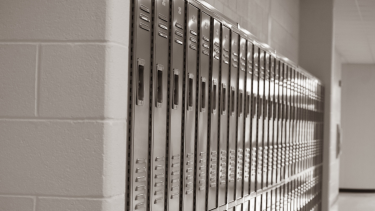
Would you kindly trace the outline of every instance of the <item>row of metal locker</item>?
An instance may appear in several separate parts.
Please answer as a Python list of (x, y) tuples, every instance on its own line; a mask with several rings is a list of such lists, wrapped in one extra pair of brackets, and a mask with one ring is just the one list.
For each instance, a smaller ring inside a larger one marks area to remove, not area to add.
[[(284, 193), (288, 192), (290, 184), (293, 188), (302, 187), (305, 178), (301, 177), (319, 166), (322, 161), (323, 108), (323, 88), (319, 81), (290, 61), (276, 54), (274, 50), (262, 44), (209, 6), (199, 1), (191, 0), (132, 0), (129, 79), (128, 84), (129, 88), (126, 200), (127, 210), (149, 210), (153, 211), (170, 210), (192, 211), (211, 210), (226, 210), (233, 206), (237, 210), (266, 210), (267, 203), (245, 207), (244, 202), (266, 197), (271, 193), (260, 193), (277, 186)], [(293, 206), (292, 210), (319, 210), (319, 206), (305, 205)], [(290, 177), (302, 174), (298, 179), (285, 183)], [(310, 190), (321, 191), (317, 187)], [(279, 210), (275, 205), (271, 210)], [(321, 197), (316, 192), (314, 197)], [(318, 181), (314, 187), (321, 185)]]

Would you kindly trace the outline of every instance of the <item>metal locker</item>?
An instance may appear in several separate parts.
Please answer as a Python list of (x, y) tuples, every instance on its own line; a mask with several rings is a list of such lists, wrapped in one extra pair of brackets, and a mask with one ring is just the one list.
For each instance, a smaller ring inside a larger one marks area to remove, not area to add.
[(295, 174), (299, 173), (297, 167), (297, 162), (296, 164), (297, 159), (297, 155), (298, 137), (298, 130), (297, 111), (297, 107), (298, 105), (297, 98), (298, 100), (297, 96), (296, 75), (296, 69), (293, 68), (292, 73), (292, 91), (293, 111), (293, 158), (292, 162), (293, 174)]
[(153, 68), (153, 98), (152, 108), (153, 116), (152, 118), (153, 122), (152, 135), (153, 135), (151, 147), (150, 172), (150, 187), (149, 191), (150, 203), (150, 210), (155, 211), (160, 211), (164, 210), (165, 204), (165, 194), (166, 168), (167, 124), (167, 116), (168, 104), (167, 100), (168, 90), (167, 83), (168, 79), (169, 47), (168, 49), (169, 41), (169, 9), (170, 11), (169, 1), (158, 0), (154, 2), (154, 41)]
[(278, 123), (279, 125), (278, 118), (278, 79), (276, 79), (278, 76), (277, 72), (278, 70), (278, 61), (277, 61), (275, 56), (272, 56), (272, 60), (273, 66), (271, 69), (271, 87), (270, 89), (272, 93), (272, 98), (273, 102), (272, 105), (273, 109), (272, 114), (273, 123), (272, 142), (273, 149), (272, 158), (272, 184), (276, 184), (279, 182), (278, 175), (278, 146), (279, 142), (278, 137)]
[(303, 171), (302, 164), (302, 156), (301, 158), (302, 152), (302, 137), (303, 133), (302, 128), (302, 109), (301, 105), (302, 101), (301, 88), (301, 74), (299, 71), (297, 74), (297, 94), (298, 99), (297, 102), (297, 111), (298, 109), (297, 116), (297, 121), (298, 127), (297, 125), (298, 137), (298, 141), (297, 146), (298, 144), (297, 151), (297, 164), (298, 172), (302, 172)]
[(236, 172), (236, 162), (237, 128), (237, 92), (238, 83), (237, 85), (238, 79), (238, 67), (239, 41), (239, 35), (232, 31), (231, 34), (231, 45), (230, 62), (231, 66), (230, 73), (229, 102), (229, 120), (228, 153), (228, 170), (227, 176), (228, 174), (227, 195), (227, 203), (231, 202), (235, 200)]
[(285, 113), (285, 105), (284, 74), (284, 67), (285, 69), (284, 63), (280, 61), (279, 68), (279, 116), (280, 114), (278, 132), (279, 134), (278, 138), (280, 143), (279, 146), (279, 150), (280, 176), (280, 180), (284, 180), (285, 178), (285, 152), (286, 154), (285, 147), (285, 118), (286, 118)]
[(268, 161), (269, 153), (269, 119), (270, 121), (269, 111), (270, 105), (269, 107), (270, 95), (270, 77), (269, 56), (270, 56), (269, 52), (265, 51), (264, 50), (263, 57), (263, 68), (261, 67), (263, 70), (264, 83), (263, 86), (263, 117), (264, 121), (263, 126), (263, 161), (262, 182), (262, 187), (264, 188), (268, 187), (269, 182), (268, 173), (268, 169), (269, 165)]
[(249, 210), (243, 210), (246, 211), (255, 211), (256, 209), (256, 198), (254, 197), (250, 199), (249, 202)]
[(284, 133), (283, 135), (285, 136), (284, 141), (285, 146), (284, 149), (284, 156), (285, 154), (284, 162), (285, 178), (288, 178), (289, 176), (289, 164), (288, 166), (289, 158), (289, 101), (288, 78), (288, 65), (284, 63), (283, 80), (283, 88), (284, 108)]
[(276, 181), (278, 184), (281, 180), (281, 140), (282, 142), (281, 136), (282, 120), (281, 105), (280, 84), (280, 78), (279, 80), (280, 72), (280, 60), (279, 60), (275, 58), (275, 71), (274, 78), (275, 86), (274, 93), (275, 95), (274, 100), (275, 104), (274, 113), (275, 111), (274, 117), (275, 121), (274, 140), (275, 145), (274, 151), (275, 149), (274, 163), (276, 170)]
[(267, 211), (271, 211), (272, 203), (273, 194), (272, 196), (272, 190), (271, 190), (267, 192), (267, 196), (266, 209)]
[(151, 32), (152, 6), (151, 2), (146, 0), (136, 0), (134, 4), (133, 18), (134, 22), (132, 30), (132, 35), (133, 41), (131, 44), (133, 48), (130, 72), (131, 78), (129, 85), (131, 87), (130, 106), (129, 110), (131, 113), (129, 117), (129, 126), (128, 155), (128, 161), (127, 168), (129, 173), (127, 174), (128, 178), (127, 189), (128, 193), (127, 198), (127, 208), (130, 210), (147, 210), (148, 184), (147, 186), (148, 176), (147, 172), (148, 170), (149, 156), (148, 148), (150, 140), (150, 133), (151, 127), (149, 123), (150, 117), (150, 82), (153, 68), (150, 66), (152, 57), (151, 50), (151, 40), (152, 36)]
[(220, 72), (221, 52), (221, 23), (213, 18), (211, 24), (212, 31), (211, 46), (211, 61), (210, 78), (209, 76), (210, 84), (210, 90), (209, 94), (210, 104), (210, 110), (207, 112), (210, 112), (210, 135), (208, 141), (208, 148), (209, 146), (208, 155), (208, 173), (207, 177), (208, 183), (207, 192), (207, 209), (211, 210), (218, 207), (217, 194), (219, 183), (218, 164), (219, 166), (218, 160), (220, 159), (219, 146), (218, 142), (219, 140), (219, 114), (220, 116), (219, 107), (219, 94), (220, 90), (219, 81)]
[(255, 199), (255, 211), (262, 211), (262, 200), (263, 194), (259, 195), (257, 195)]
[(292, 176), (291, 173), (292, 173), (291, 168), (291, 164), (292, 152), (291, 147), (292, 149), (292, 122), (291, 117), (292, 119), (291, 112), (292, 103), (291, 100), (291, 68), (288, 64), (286, 70), (286, 78), (285, 76), (286, 82), (286, 93), (287, 97), (286, 102), (287, 107), (286, 105), (287, 113), (286, 111), (287, 116), (286, 129), (287, 150), (286, 167), (287, 171), (286, 172), (288, 177)]
[(180, 191), (182, 187), (180, 187), (181, 167), (181, 138), (183, 127), (182, 117), (183, 107), (183, 89), (184, 67), (184, 57), (185, 11), (185, 5), (183, 1), (173, 0), (171, 3), (171, 12), (172, 16), (170, 24), (171, 34), (171, 38), (170, 42), (172, 51), (171, 53), (169, 77), (169, 120), (169, 135), (168, 142), (169, 146), (168, 157), (167, 184), (167, 210), (171, 211), (180, 206)]
[(230, 31), (227, 27), (222, 25), (222, 37), (221, 41), (222, 53), (221, 69), (219, 98), (220, 123), (219, 140), (219, 174), (218, 203), (218, 207), (227, 203), (226, 197), (227, 181), (227, 166), (228, 155), (227, 150), (228, 145), (227, 141), (228, 133), (229, 104), (229, 83), (230, 85), (229, 76), (229, 54), (231, 40), (230, 39)]
[(244, 160), (245, 158), (244, 167), (244, 196), (246, 196), (250, 194), (251, 176), (252, 173), (251, 168), (252, 170), (251, 161), (252, 161), (251, 154), (251, 122), (252, 118), (251, 114), (252, 102), (252, 74), (253, 66), (252, 68), (253, 60), (253, 45), (249, 40), (247, 43), (247, 63), (246, 67), (247, 71), (246, 76), (246, 94), (245, 101), (246, 99), (245, 106), (245, 136), (244, 140), (245, 144), (245, 155)]
[(251, 126), (251, 162), (251, 175), (250, 182), (251, 180), (250, 189), (251, 194), (259, 189), (260, 189), (260, 184), (258, 184), (258, 169), (261, 164), (261, 162), (259, 166), (258, 164), (259, 160), (257, 159), (258, 157), (258, 129), (257, 131), (258, 125), (258, 117), (260, 112), (259, 111), (258, 95), (259, 69), (258, 65), (259, 63), (259, 50), (258, 46), (254, 45), (253, 46), (253, 61), (252, 90), (252, 100), (251, 119), (252, 117)]
[(196, 98), (197, 87), (196, 85), (199, 80), (197, 71), (198, 63), (197, 58), (199, 46), (198, 21), (198, 17), (199, 13), (197, 8), (187, 3), (187, 16), (186, 35), (185, 39), (186, 45), (186, 55), (185, 88), (185, 108), (184, 142), (183, 149), (184, 153), (183, 160), (183, 171), (182, 178), (183, 182), (182, 195), (183, 193), (182, 204), (182, 209), (186, 211), (194, 209), (194, 177), (195, 173), (194, 158), (195, 146), (196, 108), (198, 101)]
[(258, 133), (257, 137), (258, 147), (257, 154), (258, 152), (257, 161), (257, 179), (256, 177), (257, 183), (257, 191), (262, 189), (263, 187), (264, 189), (263, 170), (263, 165), (267, 162), (263, 160), (264, 146), (263, 131), (264, 133), (263, 127), (264, 129), (264, 115), (265, 105), (264, 96), (265, 72), (264, 68), (265, 54), (264, 50), (260, 48), (259, 51), (259, 68), (258, 89), (258, 107), (259, 105), (258, 114), (258, 127), (257, 131)]
[(290, 138), (290, 157), (289, 161), (290, 167), (290, 174), (291, 176), (295, 174), (294, 163), (294, 156), (295, 152), (294, 148), (295, 142), (295, 130), (294, 105), (295, 107), (294, 98), (294, 79), (293, 81), (294, 74), (294, 70), (291, 66), (290, 69), (290, 79), (289, 81), (290, 93), (290, 135), (289, 140)]
[(274, 147), (275, 143), (274, 136), (275, 131), (274, 130), (274, 78), (274, 69), (275, 67), (274, 58), (273, 54), (270, 53), (268, 58), (269, 64), (269, 78), (269, 101), (268, 99), (269, 105), (269, 115), (268, 138), (269, 145), (268, 148), (268, 186), (273, 185), (274, 181), (274, 173), (276, 173), (274, 170), (274, 162), (273, 164), (274, 156)]
[(239, 70), (238, 73), (238, 88), (237, 97), (238, 101), (237, 106), (238, 125), (237, 142), (237, 148), (236, 177), (236, 199), (239, 199), (243, 197), (243, 191), (244, 169), (244, 165), (245, 159), (244, 161), (246, 150), (244, 145), (245, 141), (244, 138), (245, 132), (244, 134), (245, 126), (245, 119), (246, 115), (245, 112), (246, 90), (246, 57), (247, 57), (246, 53), (247, 43), (246, 39), (240, 37), (240, 49), (238, 61)]
[(267, 211), (267, 206), (268, 196), (269, 198), (268, 193), (270, 192), (266, 192), (262, 193), (262, 200), (261, 205), (262, 203), (261, 208), (262, 211)]
[(245, 200), (243, 204), (242, 205), (242, 210), (239, 211), (252, 211), (254, 210), (250, 210), (250, 200), (246, 201)]
[(208, 122), (208, 118), (210, 111), (209, 107), (208, 88), (209, 84), (210, 56), (210, 52), (211, 26), (210, 28), (211, 21), (211, 17), (201, 11), (200, 16), (200, 33), (199, 39), (200, 47), (198, 47), (200, 56), (199, 63), (199, 78), (197, 78), (198, 82), (198, 99), (197, 120), (198, 124), (196, 125), (197, 129), (196, 152), (195, 151), (196, 159), (196, 165), (195, 163), (196, 172), (195, 179), (196, 177), (195, 192), (195, 210), (204, 210), (206, 207), (206, 189), (207, 155)]

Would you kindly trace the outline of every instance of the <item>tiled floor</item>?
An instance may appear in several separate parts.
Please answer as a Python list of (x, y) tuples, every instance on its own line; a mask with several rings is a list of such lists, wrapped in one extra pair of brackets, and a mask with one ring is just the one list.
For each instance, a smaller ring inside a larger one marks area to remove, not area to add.
[(338, 211), (375, 211), (375, 193), (368, 194), (366, 193), (341, 193), (339, 194), (338, 205)]

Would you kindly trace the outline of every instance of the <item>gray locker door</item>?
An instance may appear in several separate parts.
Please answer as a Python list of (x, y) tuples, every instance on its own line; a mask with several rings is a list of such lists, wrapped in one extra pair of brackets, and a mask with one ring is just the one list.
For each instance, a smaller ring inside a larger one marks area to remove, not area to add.
[(286, 148), (287, 150), (286, 141), (287, 143), (286, 128), (286, 123), (287, 115), (286, 110), (287, 112), (286, 103), (286, 81), (285, 77), (286, 71), (286, 66), (283, 62), (282, 64), (282, 68), (280, 72), (280, 89), (282, 89), (281, 99), (282, 99), (281, 105), (282, 107), (282, 126), (281, 130), (282, 140), (282, 175), (281, 173), (282, 179), (285, 179), (286, 177), (286, 159), (287, 153)]
[(269, 136), (269, 122), (270, 124), (269, 112), (270, 104), (269, 106), (270, 98), (270, 82), (269, 57), (269, 53), (265, 51), (264, 54), (264, 69), (263, 67), (264, 75), (264, 102), (263, 113), (264, 117), (263, 136), (263, 172), (262, 187), (264, 188), (268, 187), (269, 183), (268, 172), (269, 162), (268, 164), (269, 158), (268, 160), (269, 154), (269, 143), (270, 145)]
[(187, 3), (187, 22), (189, 23), (186, 27), (186, 55), (185, 88), (185, 118), (184, 137), (184, 141), (183, 180), (183, 206), (183, 211), (194, 210), (194, 177), (195, 173), (194, 160), (195, 142), (195, 138), (196, 106), (198, 102), (196, 98), (197, 87), (196, 86), (198, 78), (197, 75), (197, 66), (198, 68), (197, 60), (199, 40), (198, 29), (198, 9)]
[(150, 81), (152, 73), (151, 62), (151, 32), (152, 6), (150, 1), (144, 0), (135, 1), (133, 14), (134, 20), (132, 33), (133, 41), (133, 57), (131, 72), (132, 70), (132, 77), (130, 82), (132, 87), (131, 100), (131, 108), (132, 114), (129, 127), (130, 132), (128, 146), (129, 151), (128, 176), (128, 202), (127, 206), (129, 210), (147, 210), (147, 202), (148, 190), (147, 182), (148, 178), (147, 174), (149, 157), (148, 158), (149, 138), (150, 126), (149, 121), (151, 120), (149, 112), (150, 108)]
[(227, 179), (227, 164), (228, 156), (227, 149), (228, 145), (227, 141), (228, 133), (228, 128), (229, 106), (229, 60), (230, 38), (230, 30), (226, 27), (222, 25), (222, 41), (221, 46), (222, 46), (221, 76), (219, 84), (220, 84), (220, 93), (219, 99), (220, 103), (219, 107), (220, 114), (219, 149), (220, 147), (219, 172), (219, 179), (218, 202), (219, 206), (223, 205), (227, 203), (226, 197)]
[(181, 157), (181, 139), (183, 123), (182, 121), (183, 103), (183, 95), (184, 61), (184, 46), (185, 12), (185, 6), (184, 2), (178, 0), (174, 0), (171, 5), (172, 15), (172, 20), (170, 24), (171, 30), (171, 63), (169, 75), (169, 82), (170, 86), (169, 91), (169, 105), (170, 119), (169, 124), (170, 128), (169, 132), (169, 148), (168, 157), (169, 161), (167, 189), (167, 210), (172, 211), (179, 207), (180, 207), (180, 197)]
[(235, 200), (236, 171), (236, 162), (237, 128), (237, 100), (238, 64), (239, 42), (239, 35), (232, 31), (231, 34), (231, 53), (230, 58), (231, 58), (230, 62), (231, 66), (230, 72), (229, 101), (229, 128), (228, 151), (229, 153), (228, 168), (227, 202), (229, 203)]
[(237, 105), (238, 127), (237, 132), (238, 130), (237, 137), (237, 147), (236, 178), (236, 199), (239, 199), (243, 197), (243, 192), (244, 170), (244, 157), (245, 153), (244, 152), (245, 148), (244, 146), (245, 140), (244, 142), (245, 116), (246, 116), (245, 112), (246, 90), (246, 50), (247, 44), (246, 39), (240, 37), (240, 44), (239, 48), (240, 48), (238, 63), (239, 68), (238, 79)]
[(284, 72), (285, 79), (284, 77), (285, 82), (284, 84), (286, 88), (286, 143), (287, 141), (286, 146), (286, 173), (287, 177), (290, 177), (291, 175), (291, 167), (290, 163), (291, 153), (291, 98), (290, 79), (290, 67), (288, 64)]
[(263, 173), (263, 166), (266, 161), (264, 161), (263, 152), (264, 154), (264, 138), (263, 140), (264, 134), (263, 136), (264, 128), (264, 110), (265, 104), (264, 97), (264, 83), (265, 85), (264, 66), (265, 54), (263, 49), (260, 49), (259, 52), (259, 71), (258, 92), (258, 103), (259, 107), (258, 118), (258, 133), (257, 137), (258, 147), (258, 154), (257, 158), (258, 162), (258, 166), (257, 171), (258, 169), (257, 178), (257, 189), (258, 191), (264, 188)]
[(258, 98), (258, 91), (259, 73), (258, 69), (260, 68), (258, 67), (259, 61), (259, 48), (255, 45), (253, 45), (253, 65), (252, 88), (252, 100), (251, 119), (252, 117), (251, 126), (251, 176), (250, 180), (251, 182), (250, 187), (251, 193), (257, 191), (257, 187), (259, 186), (257, 182), (258, 162), (257, 155), (258, 157), (258, 141), (257, 137), (258, 133), (257, 129), (258, 125), (258, 111), (259, 107)]
[(274, 147), (274, 169), (276, 169), (275, 173), (276, 177), (275, 182), (278, 183), (282, 180), (280, 178), (281, 162), (281, 158), (280, 160), (281, 154), (281, 146), (280, 148), (281, 143), (280, 134), (281, 134), (280, 129), (281, 125), (280, 116), (280, 105), (279, 84), (279, 70), (280, 66), (279, 64), (279, 60), (275, 59), (274, 80), (274, 123)]
[(210, 20), (211, 22), (210, 16), (202, 12), (200, 14), (200, 38), (199, 57), (200, 55), (199, 69), (198, 96), (198, 101), (197, 118), (198, 122), (196, 130), (198, 132), (197, 136), (196, 145), (196, 153), (195, 151), (196, 159), (196, 172), (195, 176), (196, 180), (195, 194), (195, 210), (202, 210), (206, 209), (206, 183), (207, 161), (207, 146), (208, 130), (209, 102), (208, 94), (210, 62), (210, 41), (211, 37), (210, 32)]
[(207, 204), (207, 209), (211, 210), (218, 207), (217, 194), (219, 182), (218, 177), (218, 159), (220, 159), (217, 152), (220, 151), (218, 142), (219, 140), (219, 114), (220, 116), (219, 107), (219, 94), (220, 90), (219, 81), (220, 72), (221, 52), (221, 24), (219, 21), (212, 19), (211, 24), (212, 31), (211, 46), (211, 58), (212, 64), (210, 71), (210, 90), (209, 94), (210, 102), (210, 134), (208, 142), (209, 142), (208, 171), (207, 177), (209, 186), (208, 185)]
[(295, 70), (293, 67), (291, 70), (291, 115), (291, 143), (292, 141), (291, 148), (291, 155), (292, 153), (291, 162), (291, 174), (294, 175), (297, 173), (295, 164), (296, 150), (296, 144), (297, 140), (296, 129), (297, 129), (296, 124), (296, 104), (295, 99), (296, 101), (295, 82)]
[(166, 168), (167, 124), (167, 115), (168, 105), (167, 98), (168, 92), (167, 81), (168, 81), (169, 51), (169, 13), (170, 6), (168, 1), (159, 0), (154, 2), (154, 52), (153, 65), (153, 103), (152, 107), (153, 113), (153, 141), (151, 146), (150, 179), (150, 187), (149, 191), (150, 203), (150, 210), (155, 211), (163, 211), (165, 206), (165, 194)]
[(276, 150), (275, 149), (275, 142), (276, 142), (274, 133), (275, 134), (276, 134), (275, 129), (275, 111), (274, 88), (275, 88), (274, 83), (274, 70), (275, 66), (274, 59), (273, 55), (270, 55), (269, 60), (269, 76), (270, 86), (269, 107), (269, 143), (268, 164), (268, 181), (269, 181), (268, 185), (272, 185), (275, 183), (276, 175), (274, 161), (276, 157), (274, 154)]
[(245, 116), (245, 139), (244, 137), (245, 145), (245, 151), (244, 174), (244, 196), (246, 196), (250, 194), (250, 188), (251, 164), (251, 122), (252, 118), (251, 114), (252, 96), (252, 66), (253, 60), (252, 62), (253, 56), (252, 54), (253, 50), (253, 45), (249, 40), (247, 43), (247, 60), (246, 71), (247, 69), (246, 78), (246, 89)]

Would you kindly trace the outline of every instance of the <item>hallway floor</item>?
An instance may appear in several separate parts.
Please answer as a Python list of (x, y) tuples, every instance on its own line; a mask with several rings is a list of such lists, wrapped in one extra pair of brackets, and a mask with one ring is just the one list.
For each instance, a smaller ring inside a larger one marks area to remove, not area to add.
[(375, 211), (375, 193), (341, 193), (339, 194), (338, 205), (338, 211)]

